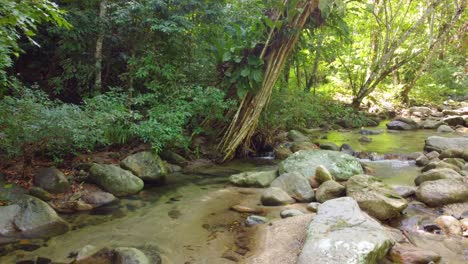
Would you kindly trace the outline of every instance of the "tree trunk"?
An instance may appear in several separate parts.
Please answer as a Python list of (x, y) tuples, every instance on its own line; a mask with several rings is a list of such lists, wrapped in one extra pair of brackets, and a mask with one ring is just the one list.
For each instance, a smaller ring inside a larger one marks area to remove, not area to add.
[(268, 48), (267, 52), (262, 52), (261, 59), (264, 53), (265, 63), (263, 80), (260, 89), (255, 93), (249, 92), (242, 100), (238, 109), (225, 133), (223, 138), (218, 146), (224, 154), (224, 161), (233, 158), (239, 146), (242, 146), (245, 152), (250, 144), (250, 140), (256, 129), (261, 112), (267, 104), (269, 100), (274, 87), (288, 58), (291, 54), (296, 45), (302, 31), (311, 14), (318, 6), (318, 0), (299, 0), (296, 5), (296, 10), (301, 10), (284, 26), (283, 26), (275, 36), (274, 45)]
[(103, 47), (104, 35), (105, 33), (103, 23), (104, 23), (107, 12), (107, 0), (103, 0), (100, 2), (99, 19), (99, 31), (98, 36), (96, 41), (95, 58), (95, 93), (99, 93), (101, 91), (102, 85), (102, 73)]

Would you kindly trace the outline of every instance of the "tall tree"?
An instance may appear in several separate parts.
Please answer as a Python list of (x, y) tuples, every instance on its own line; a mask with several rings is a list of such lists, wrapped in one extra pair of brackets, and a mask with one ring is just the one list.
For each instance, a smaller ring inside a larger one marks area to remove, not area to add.
[(95, 91), (98, 92), (101, 90), (102, 82), (102, 73), (103, 47), (104, 37), (105, 35), (104, 24), (107, 12), (107, 7), (108, 1), (106, 0), (101, 0), (99, 8), (99, 29), (98, 36), (96, 41), (95, 58)]
[[(264, 62), (263, 71), (263, 79), (258, 90), (254, 92), (250, 91), (242, 98), (239, 108), (233, 116), (219, 146), (224, 154), (224, 160), (228, 160), (234, 156), (239, 146), (244, 147), (244, 150), (248, 148), (250, 140), (256, 129), (260, 115), (270, 98), (273, 89), (283, 69), (288, 58), (295, 47), (305, 25), (314, 11), (318, 11), (319, 0), (305, 0), (289, 1), (285, 0), (283, 4), (283, 9), (275, 9), (272, 16), (275, 21), (268, 29), (269, 31), (267, 40), (262, 49), (255, 53)], [(278, 21), (284, 21), (279, 28), (276, 26)]]

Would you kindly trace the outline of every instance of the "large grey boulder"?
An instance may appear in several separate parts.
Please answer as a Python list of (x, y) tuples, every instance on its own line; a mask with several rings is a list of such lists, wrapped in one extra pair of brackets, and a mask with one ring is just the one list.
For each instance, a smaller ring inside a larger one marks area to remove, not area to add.
[(294, 199), (289, 196), (285, 191), (280, 188), (275, 187), (271, 187), (266, 189), (265, 189), (261, 197), (261, 201), (263, 205), (270, 206), (275, 206), (282, 205), (291, 204), (295, 202)]
[(245, 172), (237, 174), (231, 175), (229, 179), (231, 183), (237, 186), (256, 187), (265, 187), (269, 186), (272, 181), (277, 177), (277, 170), (271, 170), (267, 171), (259, 171)]
[(442, 133), (451, 133), (456, 131), (449, 126), (445, 125), (441, 125), (437, 128), (437, 132)]
[(455, 126), (459, 125), (463, 126), (464, 124), (464, 118), (460, 116), (448, 116), (443, 119), (445, 123), (446, 123), (451, 126)]
[(409, 118), (407, 118), (399, 117), (392, 121), (386, 124), (386, 125), (388, 129), (397, 130), (412, 130), (417, 129), (419, 128), (419, 124), (413, 120)]
[(347, 191), (347, 196), (351, 197), (357, 201), (360, 207), (370, 215), (380, 220), (387, 220), (399, 216), (400, 214), (408, 205), (407, 201), (397, 194), (393, 189), (381, 182), (378, 178), (367, 175), (357, 175), (350, 178), (346, 185)]
[(292, 172), (290, 173), (286, 173), (277, 178), (272, 182), (270, 186), (279, 188), (283, 190), (296, 200), (300, 202), (310, 202), (314, 200), (315, 196), (314, 192), (311, 187), (308, 180), (301, 175), (300, 173), (296, 172)]
[(48, 168), (40, 168), (37, 172), (34, 178), (34, 184), (39, 187), (49, 192), (54, 193), (60, 193), (68, 191), (70, 187), (70, 183), (66, 177), (61, 171), (54, 167)]
[(341, 198), (330, 200), (319, 206), (317, 215), (313, 219), (309, 226), (305, 243), (301, 253), (298, 258), (297, 264), (323, 263), (332, 264), (340, 264), (344, 263), (355, 264), (373, 264), (385, 257), (387, 253), (392, 246), (393, 240), (382, 225), (361, 211), (356, 201), (349, 197)]
[(90, 169), (90, 179), (102, 188), (116, 196), (124, 196), (134, 194), (139, 192), (144, 186), (144, 184), (142, 180), (128, 171), (114, 165), (93, 164)]
[(441, 169), (433, 169), (426, 172), (416, 177), (415, 182), (417, 186), (421, 185), (423, 182), (436, 180), (443, 179), (456, 179), (460, 180), (464, 178), (459, 174), (459, 173), (452, 169), (448, 168), (443, 168)]
[(26, 195), (15, 204), (0, 207), (0, 244), (14, 241), (19, 239), (34, 238), (47, 238), (65, 233), (69, 230), (69, 224), (57, 215), (57, 214), (48, 204), (37, 198)]
[(318, 202), (322, 203), (329, 200), (341, 197), (346, 195), (346, 188), (342, 185), (333, 180), (329, 180), (320, 185), (316, 192), (316, 198)]
[(416, 196), (418, 200), (423, 202), (429, 206), (433, 207), (440, 206), (453, 203), (459, 203), (468, 202), (468, 180), (466, 179), (461, 180), (451, 179), (441, 179), (439, 180), (431, 181), (427, 181), (421, 184), (418, 188), (416, 192)]
[(441, 120), (431, 119), (427, 119), (422, 123), (422, 127), (425, 129), (436, 129), (440, 127), (445, 125), (445, 122)]
[(129, 156), (122, 160), (121, 163), (122, 168), (128, 169), (134, 174), (140, 178), (145, 181), (154, 182), (163, 180), (165, 175), (167, 174), (167, 169), (165, 165), (158, 155), (156, 155), (149, 151), (144, 151)]
[(280, 175), (285, 173), (294, 172), (299, 172), (303, 177), (308, 178), (315, 175), (317, 167), (321, 165), (325, 167), (337, 181), (343, 181), (348, 179), (352, 176), (358, 174), (362, 174), (363, 170), (359, 160), (347, 154), (335, 151), (325, 150), (314, 150), (312, 151), (300, 151), (295, 153), (285, 160), (280, 163), (279, 170)]
[(425, 142), (425, 146), (424, 148), (427, 152), (434, 151), (441, 152), (446, 149), (467, 149), (468, 147), (468, 137), (447, 138), (443, 137), (436, 136), (432, 136), (428, 138), (427, 138)]

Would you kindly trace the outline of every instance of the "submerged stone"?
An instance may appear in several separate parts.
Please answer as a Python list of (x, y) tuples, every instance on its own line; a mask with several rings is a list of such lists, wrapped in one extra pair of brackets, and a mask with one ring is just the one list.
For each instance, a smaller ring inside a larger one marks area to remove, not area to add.
[(272, 170), (268, 171), (259, 171), (245, 172), (237, 174), (232, 175), (229, 179), (231, 183), (238, 186), (255, 187), (265, 187), (269, 186), (272, 181), (277, 177), (277, 170)]

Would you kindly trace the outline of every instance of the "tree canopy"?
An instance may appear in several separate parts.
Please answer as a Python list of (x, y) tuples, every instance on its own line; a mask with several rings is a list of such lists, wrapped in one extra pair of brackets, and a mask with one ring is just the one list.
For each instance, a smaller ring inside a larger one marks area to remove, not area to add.
[(59, 0), (0, 0), (0, 110), (8, 115), (0, 119), (0, 150), (11, 155), (42, 152), (54, 149), (52, 156), (63, 156), (63, 146), (69, 146), (73, 152), (89, 151), (97, 147), (139, 141), (149, 143), (157, 151), (172, 147), (200, 151), (191, 144), (194, 138), (202, 134), (218, 145), (218, 150), (226, 160), (238, 154), (246, 154), (271, 143), (279, 130), (322, 125), (331, 119), (346, 119), (357, 127), (365, 124), (366, 119), (351, 108), (408, 104), (436, 103), (448, 96), (464, 96), (468, 82), (466, 71), (466, 0), (373, 0), (365, 1), (319, 0), (90, 0), (79, 1)]

